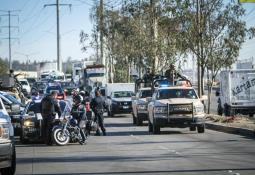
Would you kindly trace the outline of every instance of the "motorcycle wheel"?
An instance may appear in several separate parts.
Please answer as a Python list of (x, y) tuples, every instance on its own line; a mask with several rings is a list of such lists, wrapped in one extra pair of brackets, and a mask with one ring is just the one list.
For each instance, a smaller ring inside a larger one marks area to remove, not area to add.
[(62, 146), (63, 146), (69, 143), (70, 139), (69, 133), (67, 129), (65, 134), (64, 132), (63, 134), (63, 132), (62, 128), (57, 128), (53, 130), (52, 135), (53, 140), (57, 145)]

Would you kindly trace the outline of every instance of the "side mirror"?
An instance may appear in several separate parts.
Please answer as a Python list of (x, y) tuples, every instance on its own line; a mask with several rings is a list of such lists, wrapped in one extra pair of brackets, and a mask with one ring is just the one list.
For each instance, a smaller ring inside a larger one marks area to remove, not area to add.
[(203, 96), (199, 99), (202, 101), (204, 101), (208, 100), (208, 99), (207, 95), (201, 95)]
[(147, 97), (146, 100), (148, 103), (152, 101), (152, 97)]
[(136, 96), (132, 96), (131, 99), (132, 101), (136, 100)]
[(220, 91), (217, 90), (215, 93), (215, 96), (220, 96)]

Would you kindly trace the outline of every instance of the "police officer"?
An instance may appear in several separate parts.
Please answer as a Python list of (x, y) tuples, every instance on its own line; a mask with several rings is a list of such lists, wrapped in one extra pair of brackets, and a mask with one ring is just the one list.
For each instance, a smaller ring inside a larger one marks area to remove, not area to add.
[(41, 102), (41, 112), (43, 119), (43, 121), (42, 132), (45, 144), (50, 145), (52, 145), (51, 132), (53, 125), (53, 120), (55, 119), (55, 115), (58, 114), (59, 118), (61, 115), (61, 111), (60, 106), (56, 98), (57, 98), (57, 91), (52, 91), (51, 94), (44, 97)]
[[(91, 107), (95, 115), (95, 122), (96, 120), (98, 124), (101, 129), (102, 132), (105, 137), (106, 134), (106, 130), (104, 126), (104, 119), (103, 115), (104, 111), (104, 107), (105, 109), (106, 107), (104, 99), (101, 94), (99, 90), (96, 90), (95, 93), (95, 98), (92, 99), (91, 103)], [(98, 129), (97, 127), (96, 135), (100, 135), (99, 127)]]
[(81, 95), (76, 95), (75, 97), (74, 95), (73, 102), (74, 102), (71, 110), (71, 114), (75, 120), (76, 119), (78, 122), (79, 125), (81, 121), (81, 120), (85, 120), (86, 116), (86, 112), (85, 107), (81, 102), (82, 102), (82, 98)]

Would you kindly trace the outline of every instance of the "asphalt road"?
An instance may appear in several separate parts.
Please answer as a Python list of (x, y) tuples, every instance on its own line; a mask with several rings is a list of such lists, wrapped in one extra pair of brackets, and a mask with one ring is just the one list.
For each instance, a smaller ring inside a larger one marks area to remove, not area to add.
[(90, 136), (87, 145), (70, 144), (62, 147), (58, 146), (46, 146), (42, 144), (33, 144), (23, 145), (17, 142), (17, 169), (16, 174), (50, 174), (54, 175), (103, 174), (113, 175), (118, 174), (174, 174), (188, 175), (192, 174), (197, 175), (255, 175), (255, 167), (254, 163), (255, 157), (255, 140), (236, 135), (229, 134), (208, 130), (203, 134), (199, 134), (196, 132), (191, 132), (187, 129), (176, 129), (164, 128), (161, 135), (148, 135), (148, 125), (140, 127), (132, 126), (131, 116), (124, 116), (105, 119), (108, 136)]

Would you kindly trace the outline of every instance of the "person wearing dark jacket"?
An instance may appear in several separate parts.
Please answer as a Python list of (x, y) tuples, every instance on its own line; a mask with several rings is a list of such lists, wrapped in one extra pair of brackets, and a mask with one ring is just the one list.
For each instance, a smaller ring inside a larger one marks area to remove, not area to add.
[(52, 91), (51, 94), (44, 97), (41, 102), (41, 112), (43, 120), (42, 129), (42, 133), (44, 140), (45, 144), (50, 145), (52, 145), (51, 135), (51, 131), (53, 126), (53, 121), (55, 118), (55, 117), (57, 113), (60, 118), (61, 114), (61, 111), (60, 106), (56, 98), (57, 98), (57, 93), (56, 91)]
[[(106, 130), (104, 126), (104, 118), (103, 116), (105, 105), (106, 107), (104, 99), (101, 95), (100, 91), (98, 90), (96, 90), (95, 94), (95, 98), (92, 99), (91, 103), (91, 107), (95, 115), (95, 120), (98, 124), (101, 129), (102, 132), (105, 137), (106, 134)], [(97, 127), (96, 135), (100, 135), (99, 127), (98, 129)]]

